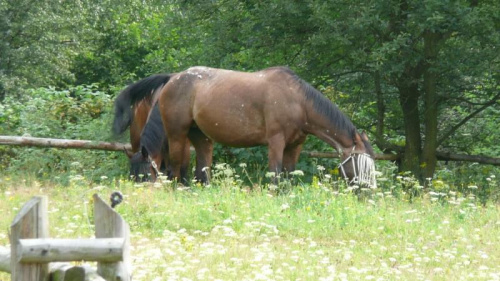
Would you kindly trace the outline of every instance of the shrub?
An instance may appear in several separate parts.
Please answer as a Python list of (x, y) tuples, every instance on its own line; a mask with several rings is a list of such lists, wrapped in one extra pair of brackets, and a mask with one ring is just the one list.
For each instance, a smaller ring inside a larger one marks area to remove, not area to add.
[[(57, 90), (53, 88), (41, 88), (29, 90), (26, 94), (18, 99), (8, 96), (0, 106), (0, 135), (10, 135), (68, 139), (80, 139), (102, 141), (111, 141), (110, 123), (112, 118), (113, 96), (99, 90), (96, 85), (89, 86), (77, 86), (64, 90)], [(42, 178), (53, 178), (55, 174), (66, 181), (71, 173), (81, 173), (91, 177), (95, 174), (105, 174), (111, 177), (121, 175), (126, 168), (125, 158), (114, 152), (87, 150), (70, 150), (50, 148), (45, 148), (2, 146), (0, 150), (0, 169), (14, 174), (19, 173), (27, 174)]]

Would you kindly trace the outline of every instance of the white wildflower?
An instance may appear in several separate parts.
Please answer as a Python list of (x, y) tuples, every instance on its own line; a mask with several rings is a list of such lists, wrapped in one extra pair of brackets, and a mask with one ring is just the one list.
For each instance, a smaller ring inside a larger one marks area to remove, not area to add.
[(285, 203), (281, 205), (281, 210), (284, 211), (290, 208), (289, 204), (287, 203)]
[(304, 176), (304, 172), (300, 170), (296, 170), (291, 172), (290, 171), (290, 175), (295, 176)]

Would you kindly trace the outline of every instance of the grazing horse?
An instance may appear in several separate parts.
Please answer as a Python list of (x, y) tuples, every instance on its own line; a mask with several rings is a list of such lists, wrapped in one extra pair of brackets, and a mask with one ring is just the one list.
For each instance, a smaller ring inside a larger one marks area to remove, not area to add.
[[(136, 152), (130, 159), (131, 168), (130, 169), (130, 176), (136, 179), (136, 181), (145, 181), (149, 179), (154, 182), (161, 173), (167, 175), (169, 170), (168, 155), (168, 144), (160, 114), (158, 104), (155, 103), (150, 113), (147, 121), (140, 136), (140, 151)], [(181, 179), (184, 184), (189, 184), (187, 174), (189, 166), (190, 154), (190, 146), (189, 142), (184, 148), (183, 160), (180, 171)]]
[[(154, 181), (160, 172), (165, 173), (167, 165), (163, 161), (168, 159), (165, 153), (169, 151), (167, 146), (162, 123), (159, 127), (154, 121), (148, 126), (150, 120), (160, 119), (158, 112), (156, 112), (157, 118), (149, 113), (156, 103), (159, 90), (168, 82), (172, 75), (170, 74), (155, 74), (132, 84), (125, 88), (119, 95), (115, 101), (115, 116), (113, 124), (113, 131), (115, 135), (122, 134), (130, 125), (130, 139), (132, 151), (125, 151), (130, 160), (130, 175), (137, 181), (146, 181), (149, 173)], [(143, 132), (146, 126), (148, 131)], [(158, 146), (153, 148), (153, 144)], [(188, 157), (186, 161), (190, 161)]]
[[(130, 125), (130, 140), (132, 147), (132, 151), (126, 153), (130, 160), (130, 176), (137, 181), (144, 181), (148, 180), (155, 181), (160, 173), (168, 174), (168, 144), (157, 104), (157, 100), (161, 89), (171, 78), (174, 74), (156, 74), (148, 77), (132, 84), (126, 88), (120, 93), (115, 102), (115, 116), (113, 124), (113, 131), (116, 135), (123, 133)], [(183, 152), (183, 162), (180, 169), (180, 177), (184, 184), (189, 184), (187, 175), (188, 171), (190, 156), (190, 145), (188, 141)], [(201, 167), (196, 166), (195, 173), (195, 177), (199, 179), (206, 177)]]
[(169, 145), (170, 168), (171, 177), (179, 177), (184, 156), (183, 152), (189, 139), (195, 148), (199, 165), (206, 167), (211, 167), (213, 148), (213, 141), (233, 147), (248, 147), (262, 145), (268, 145), (269, 170), (278, 174), (284, 171), (294, 171), (302, 146), (308, 134), (312, 134), (329, 144), (341, 154), (342, 163), (340, 167), (343, 176), (352, 183), (375, 186), (375, 176), (374, 153), (366, 134), (360, 134), (350, 120), (329, 100), (321, 93), (299, 77), (290, 69), (283, 67), (275, 67), (252, 73), (202, 67), (192, 67), (178, 74), (163, 87), (158, 102)]

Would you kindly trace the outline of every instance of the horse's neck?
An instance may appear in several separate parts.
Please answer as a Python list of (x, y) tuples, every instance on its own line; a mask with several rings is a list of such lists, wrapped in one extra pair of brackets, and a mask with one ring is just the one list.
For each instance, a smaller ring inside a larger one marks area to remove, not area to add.
[(155, 137), (147, 136), (142, 138), (141, 139), (141, 147), (144, 146), (147, 150), (149, 154), (154, 155), (161, 153), (161, 149), (163, 142), (163, 140)]
[(328, 118), (318, 113), (311, 106), (307, 106), (308, 115), (307, 113), (308, 118), (306, 126), (306, 129), (309, 133), (314, 135), (334, 148), (340, 153), (342, 153), (346, 150), (354, 146), (354, 142), (352, 138), (349, 133), (336, 127)]
[(161, 148), (163, 144), (165, 139), (165, 135), (158, 106), (155, 106), (151, 112), (148, 122), (147, 122), (141, 135), (141, 146), (145, 146), (148, 151), (152, 154), (157, 154), (161, 153)]

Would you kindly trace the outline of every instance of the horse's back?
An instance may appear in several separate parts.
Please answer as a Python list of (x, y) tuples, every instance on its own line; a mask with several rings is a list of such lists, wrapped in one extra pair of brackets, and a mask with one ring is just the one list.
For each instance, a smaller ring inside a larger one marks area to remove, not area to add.
[(303, 97), (297, 93), (298, 87), (290, 76), (290, 71), (285, 68), (271, 68), (256, 72), (243, 72), (203, 67), (192, 67), (181, 73), (167, 85), (166, 93), (169, 106), (169, 110), (173, 110), (171, 120), (175, 120), (173, 114), (177, 114), (176, 120), (193, 120), (203, 132), (217, 142), (233, 146), (250, 146), (267, 144), (267, 137), (275, 131), (294, 130), (301, 126), (304, 115), (302, 105)]

